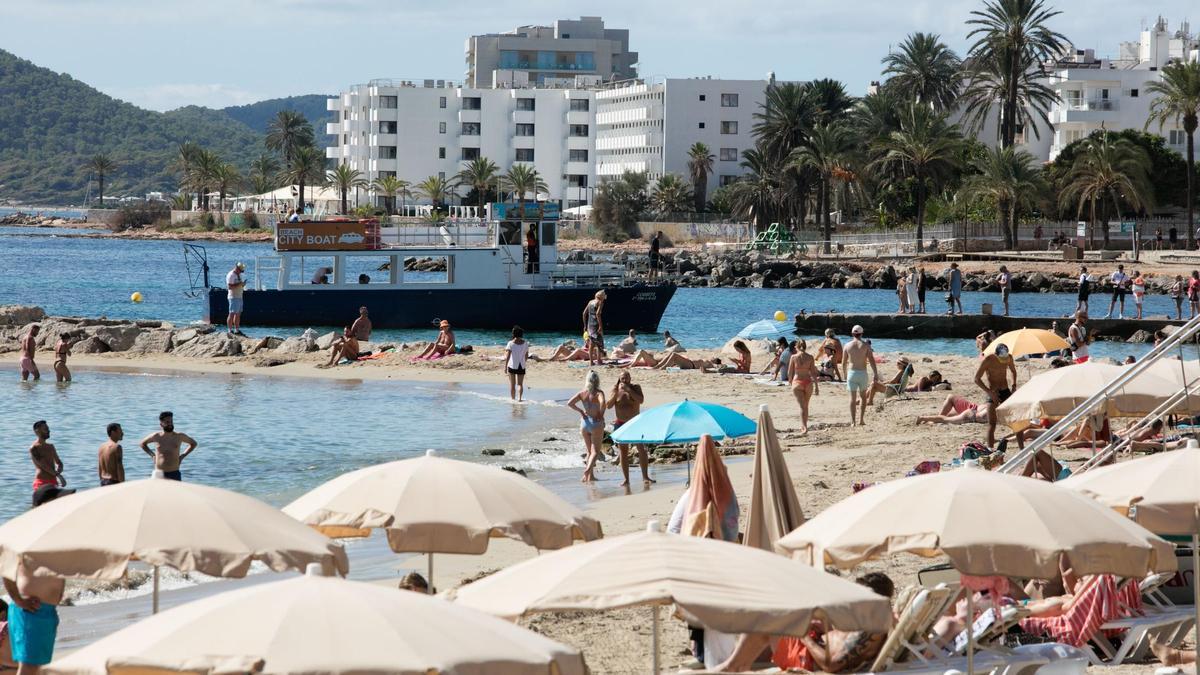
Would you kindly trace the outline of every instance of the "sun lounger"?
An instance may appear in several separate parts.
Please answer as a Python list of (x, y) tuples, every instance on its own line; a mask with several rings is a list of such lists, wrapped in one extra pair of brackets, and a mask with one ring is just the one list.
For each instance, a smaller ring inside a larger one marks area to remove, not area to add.
[(960, 595), (960, 588), (940, 584), (936, 587), (916, 591), (902, 609), (897, 624), (890, 633), (871, 668), (871, 672), (904, 669), (903, 663), (911, 659), (921, 665), (928, 665), (930, 660), (927, 654), (940, 652), (928, 640), (936, 621), (946, 613)]

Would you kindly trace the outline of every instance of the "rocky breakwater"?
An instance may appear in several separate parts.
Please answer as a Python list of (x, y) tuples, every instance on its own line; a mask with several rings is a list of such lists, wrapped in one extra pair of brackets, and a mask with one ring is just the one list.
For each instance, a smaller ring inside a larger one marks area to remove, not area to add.
[(0, 217), (0, 226), (48, 227), (69, 227), (85, 223), (86, 219), (73, 219), (41, 216), (36, 214), (17, 212)]

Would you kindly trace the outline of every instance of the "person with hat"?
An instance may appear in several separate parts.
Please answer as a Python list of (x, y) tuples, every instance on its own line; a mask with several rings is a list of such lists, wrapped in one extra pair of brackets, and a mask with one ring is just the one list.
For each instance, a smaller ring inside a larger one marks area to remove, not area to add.
[[(870, 344), (862, 339), (864, 330), (861, 325), (854, 325), (851, 331), (852, 339), (844, 346), (842, 363), (850, 399), (851, 424), (865, 425), (865, 411), (875, 383), (879, 380), (877, 365)], [(856, 422), (856, 404), (859, 408)], [(866, 371), (869, 367), (871, 375)]]
[[(995, 446), (996, 414), (997, 407), (1011, 396), (1017, 385), (1017, 372), (1014, 360), (1007, 345), (999, 344), (993, 352), (984, 356), (975, 375), (974, 382), (987, 396), (988, 429), (986, 446), (991, 449)], [(1010, 386), (1008, 376), (1011, 372), (1012, 381)]]
[(242, 274), (245, 270), (245, 263), (238, 261), (226, 276), (228, 307), (227, 329), (230, 334), (241, 336), (245, 334), (240, 329), (241, 318), (243, 310), (243, 291), (246, 284)]
[(456, 352), (456, 339), (448, 320), (441, 320), (439, 323), (439, 334), (435, 342), (430, 344), (421, 354), (414, 358), (414, 360), (430, 360), (439, 359), (443, 357)]

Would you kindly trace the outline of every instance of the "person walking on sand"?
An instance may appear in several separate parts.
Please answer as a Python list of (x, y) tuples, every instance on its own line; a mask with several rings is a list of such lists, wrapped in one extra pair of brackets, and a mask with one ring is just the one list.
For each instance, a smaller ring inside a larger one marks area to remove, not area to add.
[[(633, 384), (630, 372), (626, 369), (618, 378), (617, 382), (607, 400), (606, 407), (613, 409), (615, 416), (613, 432), (620, 428), (623, 424), (640, 414), (641, 407), (645, 399), (641, 385)], [(645, 444), (637, 444), (638, 458), (644, 485), (656, 482), (648, 474), (648, 454)], [(619, 455), (619, 462), (623, 476), (622, 487), (629, 485), (628, 444), (616, 444)]]
[[(854, 325), (851, 332), (852, 338), (844, 347), (842, 364), (850, 399), (851, 425), (865, 425), (865, 410), (875, 382), (879, 380), (877, 365), (870, 344), (863, 340), (863, 329), (861, 325)], [(856, 422), (856, 405), (860, 411)], [(871, 376), (867, 373), (870, 368)]]
[(812, 396), (819, 393), (819, 372), (816, 367), (815, 357), (808, 353), (805, 340), (800, 339), (795, 342), (795, 352), (789, 363), (790, 370), (788, 379), (793, 394), (801, 408), (801, 428), (800, 435), (806, 435), (808, 431), (809, 405)]
[(1112, 292), (1109, 309), (1104, 318), (1107, 319), (1111, 317), (1114, 307), (1119, 303), (1119, 318), (1123, 320), (1124, 316), (1125, 300), (1129, 278), (1125, 272), (1123, 264), (1119, 264), (1117, 269), (1110, 277), (1112, 284)]
[[(167, 479), (181, 481), (182, 477), (180, 468), (182, 460), (191, 454), (197, 447), (197, 442), (189, 436), (183, 433), (175, 431), (172, 411), (163, 411), (159, 416), (161, 430), (153, 433), (143, 439), (140, 443), (142, 450), (155, 459), (155, 470), (161, 470)], [(181, 452), (182, 445), (188, 445), (187, 449)], [(150, 444), (155, 444), (157, 448), (151, 449)]]
[(20, 343), (20, 369), (22, 381), (27, 381), (31, 375), (35, 381), (40, 379), (40, 373), (35, 363), (36, 347), (36, 339), (40, 331), (40, 324), (32, 324)]
[(70, 354), (71, 347), (77, 342), (74, 334), (68, 332), (61, 334), (54, 348), (55, 359), (53, 363), (53, 368), (55, 372), (57, 382), (69, 382), (73, 379), (67, 364), (67, 359)]
[(584, 328), (589, 344), (589, 355), (590, 365), (596, 365), (603, 360), (604, 341), (603, 336), (603, 323), (602, 314), (604, 302), (607, 296), (605, 290), (598, 290), (593, 299), (586, 305), (582, 316)]
[(98, 453), (98, 473), (100, 486), (109, 486), (125, 482), (125, 473), (123, 463), (123, 449), (120, 443), (123, 439), (123, 429), (119, 423), (113, 422), (107, 425), (106, 432), (109, 439), (100, 446)]
[(1004, 310), (1003, 312), (1004, 316), (1009, 316), (1010, 312), (1009, 305), (1010, 292), (1011, 290), (1012, 276), (1004, 265), (1001, 265), (996, 280), (1000, 290), (1002, 302)]
[(50, 435), (50, 428), (45, 420), (39, 420), (33, 424), (35, 440), (29, 449), (30, 457), (35, 469), (35, 475), (32, 486), (33, 494), (33, 507), (61, 495), (73, 493), (74, 489), (66, 493), (60, 488), (66, 488), (67, 482), (63, 475), (64, 465), (54, 445), (48, 442)]
[(513, 326), (511, 333), (512, 339), (506, 344), (504, 362), (510, 385), (510, 398), (519, 402), (523, 401), (524, 381), (529, 350), (529, 343), (523, 339), (523, 329), (519, 326)]
[[(988, 429), (986, 440), (986, 447), (991, 448), (995, 447), (996, 410), (999, 405), (1009, 398), (1017, 387), (1017, 374), (1015, 361), (1010, 354), (1008, 346), (1000, 343), (993, 353), (986, 355), (982, 360), (976, 372), (974, 382), (987, 396)], [(1011, 372), (1012, 380), (1011, 386), (1007, 378)]]
[(244, 335), (240, 329), (243, 306), (243, 293), (245, 285), (245, 281), (242, 274), (245, 270), (245, 264), (238, 261), (226, 276), (228, 308), (227, 332), (234, 335)]
[(957, 314), (965, 314), (961, 302), (961, 297), (963, 281), (961, 270), (959, 270), (957, 262), (951, 263), (949, 275), (950, 309), (950, 314), (954, 316), (957, 307)]
[(581, 415), (581, 435), (587, 452), (585, 466), (580, 482), (592, 482), (596, 480), (594, 472), (599, 456), (605, 424), (606, 397), (600, 386), (600, 379), (597, 371), (591, 370), (586, 376), (584, 389), (575, 395), (568, 401), (567, 406)]

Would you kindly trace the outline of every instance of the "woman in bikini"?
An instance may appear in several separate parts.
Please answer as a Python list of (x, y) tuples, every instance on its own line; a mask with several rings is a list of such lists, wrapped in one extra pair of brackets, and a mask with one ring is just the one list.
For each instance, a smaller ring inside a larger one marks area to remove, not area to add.
[(814, 357), (807, 352), (805, 340), (796, 340), (796, 352), (790, 359), (790, 383), (792, 391), (801, 409), (801, 435), (807, 434), (808, 430), (809, 404), (811, 397), (818, 392), (818, 382), (819, 376)]
[(734, 372), (746, 374), (750, 373), (751, 363), (752, 358), (751, 353), (747, 345), (743, 342), (739, 340), (733, 343), (733, 349), (737, 352), (738, 356), (732, 359), (736, 369)]
[(567, 406), (581, 415), (581, 434), (587, 453), (585, 467), (580, 482), (595, 482), (594, 470), (599, 457), (605, 424), (604, 416), (607, 403), (605, 395), (600, 386), (599, 374), (593, 370), (588, 372), (585, 381), (585, 388), (570, 399)]
[(664, 370), (673, 367), (682, 370), (689, 370), (696, 369), (706, 373), (717, 372), (723, 372), (724, 365), (719, 357), (715, 357), (711, 359), (702, 359), (704, 358), (691, 359), (679, 353), (669, 353), (654, 366), (654, 369)]
[(969, 423), (987, 423), (988, 414), (986, 409), (980, 410), (978, 405), (959, 395), (951, 394), (946, 399), (938, 415), (916, 417), (916, 423), (945, 424), (957, 425)]
[(54, 350), (55, 358), (53, 365), (57, 382), (69, 382), (73, 379), (67, 365), (67, 359), (70, 354), (71, 349), (76, 342), (74, 334), (69, 332), (60, 335)]

